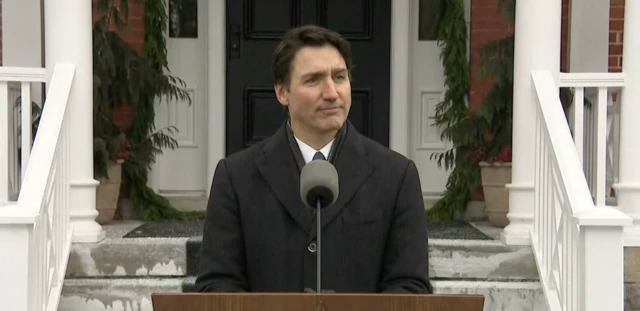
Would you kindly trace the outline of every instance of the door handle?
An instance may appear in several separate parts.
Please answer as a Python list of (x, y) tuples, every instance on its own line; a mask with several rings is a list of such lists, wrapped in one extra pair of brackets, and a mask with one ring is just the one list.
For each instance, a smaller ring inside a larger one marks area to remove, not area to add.
[(241, 34), (240, 25), (234, 24), (229, 25), (228, 36), (228, 57), (231, 59), (236, 59), (240, 58), (240, 52)]

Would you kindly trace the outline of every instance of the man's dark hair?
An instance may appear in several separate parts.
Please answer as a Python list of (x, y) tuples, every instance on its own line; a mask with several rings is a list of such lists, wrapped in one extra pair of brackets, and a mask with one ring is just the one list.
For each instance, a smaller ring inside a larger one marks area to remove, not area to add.
[(351, 75), (352, 65), (352, 59), (350, 43), (346, 40), (337, 32), (315, 25), (307, 25), (291, 29), (286, 32), (280, 43), (275, 49), (272, 60), (272, 66), (274, 81), (277, 85), (281, 83), (288, 88), (290, 81), (290, 76), (293, 60), (297, 52), (302, 48), (307, 46), (320, 47), (329, 44), (337, 49), (345, 61), (349, 75)]

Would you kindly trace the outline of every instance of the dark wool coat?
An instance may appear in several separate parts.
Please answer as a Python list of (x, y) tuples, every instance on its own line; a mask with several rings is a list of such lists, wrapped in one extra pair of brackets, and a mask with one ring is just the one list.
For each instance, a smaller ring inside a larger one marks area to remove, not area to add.
[[(299, 149), (293, 148), (285, 124), (272, 137), (220, 161), (215, 171), (207, 211), (203, 235), (200, 274), (195, 282), (199, 291), (301, 292), (316, 289), (316, 230), (315, 213), (304, 204), (299, 195)], [(413, 162), (360, 134), (347, 121), (338, 153), (330, 157), (339, 175), (339, 196), (336, 203), (322, 210), (322, 258), (322, 291), (349, 292), (397, 292), (420, 293), (433, 292), (428, 277), (427, 232), (422, 194), (417, 168)]]

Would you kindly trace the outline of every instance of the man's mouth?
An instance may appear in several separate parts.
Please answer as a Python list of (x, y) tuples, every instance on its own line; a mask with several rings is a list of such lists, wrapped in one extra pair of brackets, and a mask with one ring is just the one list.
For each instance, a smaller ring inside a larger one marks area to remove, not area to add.
[(340, 106), (331, 106), (333, 107), (328, 107), (320, 108), (321, 111), (336, 111), (340, 109)]

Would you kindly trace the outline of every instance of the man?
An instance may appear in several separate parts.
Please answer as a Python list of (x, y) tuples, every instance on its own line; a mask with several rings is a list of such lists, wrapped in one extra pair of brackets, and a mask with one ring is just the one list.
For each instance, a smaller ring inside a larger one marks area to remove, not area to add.
[(427, 231), (419, 177), (413, 162), (358, 133), (347, 120), (351, 102), (350, 74), (352, 65), (350, 46), (338, 33), (316, 26), (304, 26), (288, 31), (274, 53), (273, 64), (275, 92), (280, 103), (286, 107), (289, 118), (271, 138), (220, 161), (214, 175), (203, 234), (200, 274), (196, 282), (197, 288), (202, 291), (300, 292), (316, 289), (316, 231), (315, 211), (304, 204), (299, 193), (299, 176), (303, 166), (315, 158), (325, 159), (333, 163), (339, 175), (339, 195), (336, 203), (322, 210), (322, 291), (347, 292), (377, 292), (418, 293), (433, 292), (428, 279)]

